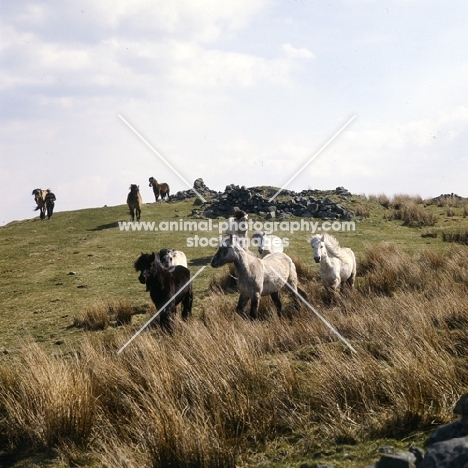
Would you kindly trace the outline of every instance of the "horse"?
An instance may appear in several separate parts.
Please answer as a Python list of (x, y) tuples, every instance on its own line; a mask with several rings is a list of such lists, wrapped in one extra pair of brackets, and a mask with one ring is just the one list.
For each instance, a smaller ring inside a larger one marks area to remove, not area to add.
[(339, 287), (342, 293), (346, 285), (353, 287), (356, 275), (356, 261), (354, 253), (350, 248), (340, 247), (336, 238), (326, 232), (324, 235), (317, 234), (310, 239), (309, 242), (313, 250), (315, 263), (320, 263), (319, 272), (323, 284), (328, 291), (337, 292)]
[[(260, 297), (270, 295), (277, 310), (278, 315), (281, 315), (282, 305), (279, 296), (279, 291), (288, 282), (292, 290), (297, 294), (298, 290), (296, 267), (290, 257), (283, 253), (273, 253), (261, 259), (241, 246), (234, 236), (223, 241), (211, 261), (211, 267), (217, 268), (228, 263), (234, 263), (237, 272), (239, 296), (236, 312), (242, 316), (247, 317), (243, 309), (250, 299), (250, 319), (257, 320)], [(298, 306), (297, 298), (294, 294), (294, 303)]]
[(142, 253), (139, 258), (135, 261), (134, 266), (135, 270), (140, 272), (139, 279), (140, 283), (146, 284), (146, 291), (150, 291), (150, 296), (158, 311), (167, 303), (169, 302), (165, 309), (160, 312), (160, 319), (159, 323), (162, 331), (172, 333), (173, 325), (173, 317), (176, 311), (176, 307), (180, 302), (182, 305), (182, 317), (185, 322), (192, 315), (192, 304), (193, 300), (192, 283), (189, 283), (190, 279), (190, 272), (186, 267), (179, 265), (168, 268), (162, 265), (158, 257), (154, 253)]
[(35, 211), (40, 210), (40, 218), (41, 220), (45, 219), (45, 191), (41, 189), (35, 189), (31, 192), (34, 197), (37, 207), (36, 205)]
[(135, 212), (136, 214), (137, 221), (140, 220), (141, 210), (142, 204), (143, 204), (141, 195), (139, 190), (139, 186), (135, 184), (131, 184), (129, 193), (127, 197), (127, 204), (129, 208), (132, 219), (133, 222), (135, 218)]
[(56, 198), (55, 194), (50, 191), (50, 189), (47, 189), (46, 192), (45, 202), (46, 204), (47, 218), (49, 219), (52, 217), (55, 204)]
[(181, 265), (187, 268), (187, 260), (186, 256), (182, 251), (178, 251), (171, 248), (161, 249), (159, 252), (159, 257), (162, 264), (166, 267)]
[(152, 187), (155, 197), (155, 199), (157, 202), (160, 195), (161, 199), (162, 200), (164, 200), (167, 195), (167, 199), (169, 199), (170, 193), (170, 189), (168, 184), (166, 183), (161, 183), (160, 185), (154, 177), (150, 177), (149, 180), (149, 187)]
[(235, 213), (234, 216), (229, 217), (226, 221), (221, 222), (220, 225), (221, 230), (225, 229), (224, 236), (235, 236), (242, 247), (247, 248), (248, 246), (248, 213), (236, 207), (234, 209)]
[(255, 232), (252, 236), (252, 245), (257, 247), (261, 258), (272, 253), (283, 252), (283, 245), (282, 240), (278, 236), (272, 235), (268, 235), (263, 232)]
[(48, 220), (52, 217), (54, 205), (56, 199), (54, 194), (49, 189), (45, 190), (41, 189), (34, 189), (32, 192), (35, 198), (36, 205), (35, 211), (40, 210), (40, 219), (44, 220), (47, 212)]

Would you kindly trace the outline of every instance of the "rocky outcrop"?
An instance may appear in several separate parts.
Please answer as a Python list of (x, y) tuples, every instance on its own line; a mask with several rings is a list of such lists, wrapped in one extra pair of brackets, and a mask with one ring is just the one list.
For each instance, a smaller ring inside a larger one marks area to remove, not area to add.
[[(279, 189), (271, 187), (258, 187), (248, 188), (244, 186), (228, 185), (223, 192), (216, 192), (209, 189), (200, 177), (194, 183), (194, 189), (204, 197), (209, 196), (210, 200), (204, 202), (199, 198), (195, 200), (194, 205), (200, 207), (193, 212), (193, 216), (213, 218), (230, 216), (236, 207), (246, 212), (263, 216), (268, 219), (278, 218), (282, 219), (288, 218), (292, 215), (300, 217), (317, 218), (325, 220), (332, 220), (336, 219), (349, 220), (354, 214), (338, 203), (328, 197), (335, 195), (344, 200), (352, 194), (343, 187), (338, 187), (333, 191), (305, 190), (297, 193), (289, 190), (283, 190), (278, 198), (271, 199)], [(171, 196), (171, 199), (181, 200), (197, 196), (193, 190), (183, 191)]]
[(457, 402), (454, 408), (454, 413), (458, 414), (462, 417), (452, 423), (441, 426), (434, 431), (427, 442), (428, 447), (426, 452), (419, 448), (415, 447), (411, 447), (409, 451), (382, 455), (379, 461), (367, 468), (399, 468), (464, 468), (468, 467), (468, 394), (464, 394)]

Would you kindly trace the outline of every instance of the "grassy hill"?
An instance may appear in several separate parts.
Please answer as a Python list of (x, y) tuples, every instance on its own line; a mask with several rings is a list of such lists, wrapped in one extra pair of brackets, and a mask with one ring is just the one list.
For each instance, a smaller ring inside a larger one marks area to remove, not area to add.
[[(50, 221), (36, 219), (14, 222), (0, 228), (0, 437), (3, 466), (34, 466), (34, 456), (51, 466), (164, 466), (202, 466), (313, 466), (320, 461), (342, 466), (363, 466), (377, 457), (376, 448), (381, 445), (407, 446), (408, 439), (421, 443), (434, 422), (448, 421), (455, 398), (466, 390), (467, 372), (460, 360), (467, 356), (466, 327), (468, 312), (463, 301), (467, 291), (466, 248), (443, 242), (443, 236), (455, 232), (462, 238), (468, 227), (466, 205), (459, 201), (432, 203), (400, 196), (393, 198), (353, 196), (339, 202), (355, 213), (356, 230), (333, 233), (342, 244), (355, 250), (360, 268), (355, 293), (329, 304), (321, 289), (308, 240), (312, 232), (276, 233), (290, 240), (286, 252), (297, 261), (310, 301), (358, 348), (358, 357), (352, 357), (339, 340), (316, 320), (305, 307), (291, 323), (274, 318), (249, 324), (233, 315), (237, 294), (214, 293), (210, 285), (222, 283), (228, 268), (219, 271), (207, 266), (194, 282), (194, 322), (180, 325), (173, 337), (163, 337), (158, 330), (147, 331), (130, 346), (126, 357), (116, 358), (116, 351), (154, 312), (149, 297), (132, 266), (139, 254), (171, 246), (186, 252), (192, 274), (208, 263), (216, 247), (187, 247), (187, 237), (206, 236), (207, 232), (155, 231), (120, 231), (118, 221), (129, 221), (126, 205), (55, 213)], [(141, 221), (169, 222), (190, 219), (194, 201), (144, 204)], [(128, 308), (133, 314), (130, 325), (118, 326), (112, 321), (104, 330), (88, 331), (82, 327), (84, 317), (113, 308)], [(80, 405), (71, 423), (62, 413), (69, 406), (67, 398), (87, 402), (87, 411)], [(417, 324), (424, 339), (401, 336)], [(424, 385), (410, 377), (416, 366)], [(52, 402), (40, 392), (57, 392)], [(436, 364), (444, 368), (439, 373), (425, 367)], [(110, 433), (102, 432), (103, 423), (115, 428)], [(87, 376), (78, 386), (76, 375)], [(61, 426), (46, 420), (64, 420)], [(18, 395), (31, 394), (27, 402)], [(207, 236), (218, 237), (216, 229)], [(108, 387), (121, 396), (110, 395)], [(268, 313), (267, 300), (262, 307)]]

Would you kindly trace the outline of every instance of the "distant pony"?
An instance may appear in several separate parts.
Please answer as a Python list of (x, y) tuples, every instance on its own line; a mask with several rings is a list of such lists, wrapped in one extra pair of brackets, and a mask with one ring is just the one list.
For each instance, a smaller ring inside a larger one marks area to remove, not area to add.
[(268, 235), (263, 232), (255, 232), (252, 236), (252, 245), (258, 248), (259, 253), (261, 258), (263, 258), (267, 255), (278, 252), (283, 252), (283, 246), (282, 239), (277, 236), (273, 235)]
[(45, 201), (45, 194), (46, 196), (45, 190), (39, 189), (34, 189), (31, 194), (35, 196), (34, 197), (37, 207), (36, 205), (35, 211), (40, 210), (40, 218), (41, 220), (45, 219), (46, 206)]
[[(279, 316), (281, 312), (282, 306), (279, 296), (279, 291), (288, 282), (292, 290), (298, 294), (298, 283), (296, 269), (294, 264), (290, 257), (283, 253), (275, 253), (268, 256), (263, 260), (241, 246), (234, 235), (224, 240), (211, 261), (211, 266), (217, 268), (228, 263), (234, 263), (238, 280), (239, 298), (236, 310), (240, 315), (246, 317), (244, 308), (250, 299), (250, 318), (253, 320), (257, 319), (260, 297), (270, 295), (276, 307)], [(298, 308), (298, 301), (295, 294), (293, 300)], [(299, 290), (300, 296), (305, 296), (304, 292)]]
[(220, 223), (220, 227), (225, 229), (224, 236), (229, 236), (232, 240), (232, 236), (236, 236), (238, 242), (242, 247), (247, 249), (249, 241), (247, 237), (248, 233), (248, 213), (236, 207), (234, 209), (234, 216), (229, 217), (227, 220)]
[(154, 177), (150, 177), (149, 180), (149, 187), (152, 187), (155, 197), (156, 202), (160, 196), (162, 201), (163, 200), (167, 197), (167, 199), (169, 199), (170, 191), (169, 185), (166, 183), (161, 183), (160, 185)]
[(133, 222), (135, 218), (135, 212), (136, 216), (138, 222), (140, 220), (141, 210), (142, 204), (143, 204), (141, 195), (139, 190), (139, 186), (135, 184), (130, 185), (130, 191), (127, 197), (127, 204), (129, 208), (132, 219)]
[(159, 253), (159, 257), (161, 262), (163, 266), (168, 267), (180, 265), (187, 267), (187, 260), (186, 256), (182, 251), (178, 251), (171, 248), (161, 249)]
[(46, 204), (47, 218), (49, 219), (52, 217), (55, 205), (56, 198), (55, 194), (50, 191), (50, 189), (45, 190), (47, 193), (45, 198)]
[(328, 291), (337, 292), (339, 287), (342, 293), (345, 285), (353, 287), (356, 275), (356, 262), (354, 252), (349, 248), (341, 248), (335, 237), (325, 233), (325, 234), (313, 236), (309, 241), (313, 251), (315, 263), (320, 263), (319, 272), (323, 284)]
[(55, 195), (49, 189), (45, 190), (41, 189), (34, 189), (31, 194), (34, 195), (35, 200), (37, 207), (36, 205), (35, 211), (40, 210), (40, 218), (41, 220), (45, 219), (47, 213), (48, 220), (52, 217), (54, 206), (56, 199)]
[(190, 272), (186, 267), (179, 265), (173, 267), (167, 268), (162, 265), (158, 257), (154, 252), (152, 254), (146, 253), (142, 253), (139, 258), (135, 261), (134, 266), (135, 270), (140, 272), (139, 279), (140, 283), (146, 284), (146, 290), (150, 292), (150, 296), (159, 313), (164, 305), (169, 302), (165, 309), (160, 313), (160, 319), (159, 323), (162, 330), (171, 333), (173, 328), (173, 317), (176, 311), (176, 307), (180, 302), (182, 305), (182, 317), (185, 321), (192, 315), (192, 304), (193, 300), (192, 283), (187, 284), (190, 279)]

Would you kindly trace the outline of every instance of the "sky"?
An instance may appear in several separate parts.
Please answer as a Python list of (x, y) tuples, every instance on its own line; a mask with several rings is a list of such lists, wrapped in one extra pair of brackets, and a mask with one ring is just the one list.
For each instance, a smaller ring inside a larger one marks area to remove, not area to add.
[(356, 194), (405, 194), (431, 197), (451, 192), (468, 197), (468, 3), (463, 0), (339, 0), (333, 1), (301, 0), (74, 0), (0, 0), (0, 197), (0, 225), (37, 216), (32, 189), (49, 188), (57, 195), (56, 211), (125, 204), (130, 184), (139, 184), (144, 203), (155, 201), (147, 180), (151, 176), (170, 185), (172, 193), (187, 189), (200, 176), (210, 188), (223, 191), (227, 184), (282, 186), (309, 161), (311, 161), (286, 188), (296, 190), (345, 188)]

